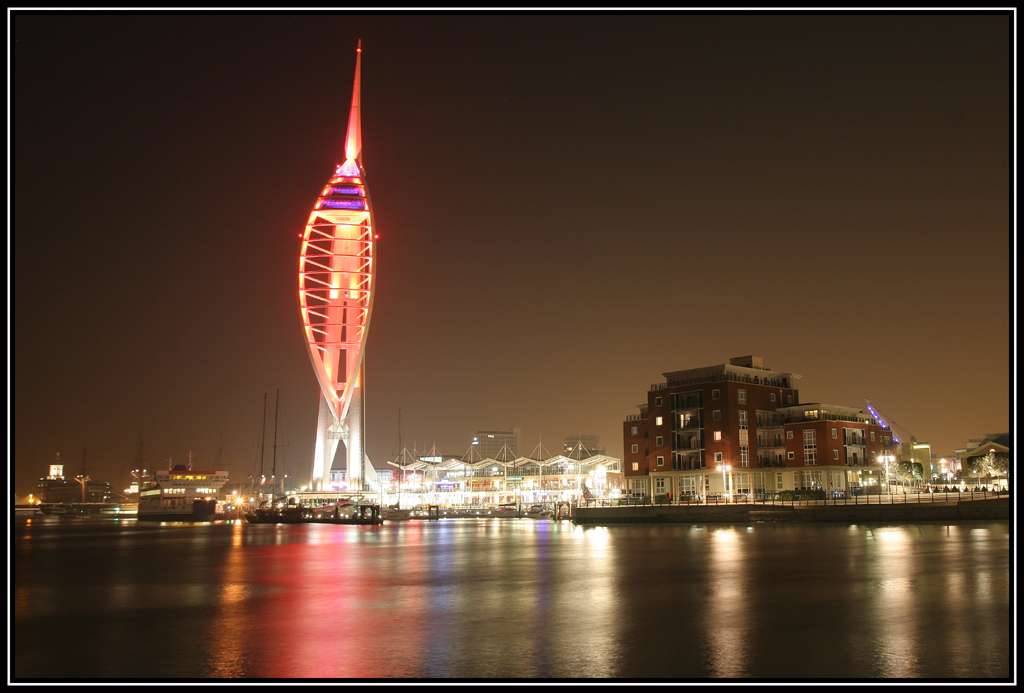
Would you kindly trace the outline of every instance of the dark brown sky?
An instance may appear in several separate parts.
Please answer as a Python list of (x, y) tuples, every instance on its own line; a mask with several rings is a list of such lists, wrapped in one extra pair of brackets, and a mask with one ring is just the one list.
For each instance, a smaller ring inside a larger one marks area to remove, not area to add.
[(404, 442), (463, 454), (477, 429), (521, 427), (525, 454), (540, 441), (554, 455), (567, 434), (597, 433), (611, 454), (621, 454), (621, 424), (662, 374), (756, 353), (772, 369), (799, 373), (801, 401), (860, 406), (869, 399), (906, 431), (945, 455), (972, 437), (1009, 429), (1011, 366), (1011, 20), (1004, 15), (614, 15), (586, 16), (12, 15), (12, 415), (16, 490), (27, 494), (58, 451), (75, 473), (85, 447), (91, 475), (125, 488), (142, 433), (150, 468), (195, 453), (197, 465), (225, 467), (239, 480), (253, 471), (264, 393), (281, 391), (279, 464), (291, 475), (309, 477), (319, 393), (302, 339), (297, 298), (298, 236), (318, 191), (341, 158), (357, 39), (363, 42), (363, 154), (380, 236), (378, 282), (367, 352), (368, 453), (378, 467), (396, 452), (400, 408)]

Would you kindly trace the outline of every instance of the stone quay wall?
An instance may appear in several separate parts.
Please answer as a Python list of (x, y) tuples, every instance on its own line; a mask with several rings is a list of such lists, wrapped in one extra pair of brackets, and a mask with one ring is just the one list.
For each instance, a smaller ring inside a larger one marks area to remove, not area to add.
[(777, 521), (802, 522), (841, 522), (845, 523), (990, 520), (1009, 520), (1011, 512), (1010, 497), (992, 499), (955, 501), (934, 503), (914, 503), (839, 505), (798, 505), (794, 506), (747, 504), (656, 506), (578, 507), (572, 508), (572, 520), (579, 525), (599, 525), (645, 523), (741, 523)]

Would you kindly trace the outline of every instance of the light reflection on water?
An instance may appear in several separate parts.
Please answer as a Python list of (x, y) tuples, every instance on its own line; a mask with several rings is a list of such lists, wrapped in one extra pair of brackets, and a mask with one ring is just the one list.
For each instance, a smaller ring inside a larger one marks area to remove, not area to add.
[[(14, 670), (15, 678), (486, 678), (495, 679), (910, 678), (1005, 677), (1009, 675), (1009, 523), (895, 525), (658, 525), (581, 528), (565, 522), (491, 519), (393, 523), (381, 526), (91, 523), (59, 520), (16, 527), (13, 564)], [(89, 644), (52, 654), (54, 632), (66, 641)]]

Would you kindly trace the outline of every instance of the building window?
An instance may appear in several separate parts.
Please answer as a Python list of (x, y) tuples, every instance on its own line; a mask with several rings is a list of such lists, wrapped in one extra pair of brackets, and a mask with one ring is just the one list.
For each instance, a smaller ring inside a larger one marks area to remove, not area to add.
[(657, 436), (656, 439), (656, 446), (662, 446), (664, 443), (664, 437), (662, 436)]
[(793, 439), (793, 431), (787, 431), (787, 439)]
[(713, 420), (720, 420), (721, 418), (721, 411), (719, 410), (714, 410), (713, 413)]
[(720, 397), (720, 390), (718, 389), (713, 389), (712, 392), (712, 399), (719, 399)]
[(774, 393), (770, 393), (770, 400), (773, 402), (777, 401), (776, 400), (776, 394)]
[(661, 406), (662, 404), (662, 397), (658, 396), (660, 397), (655, 397), (655, 406)]
[(665, 494), (665, 478), (661, 477), (655, 479), (655, 487), (656, 493), (661, 494)]
[(838, 461), (839, 457), (839, 453), (838, 449), (834, 449), (832, 450), (833, 454), (833, 459)]
[(721, 431), (714, 431), (713, 434), (713, 438), (716, 442), (721, 440)]
[(633, 444), (631, 450), (632, 453), (638, 453), (638, 444)]
[(808, 465), (817, 465), (816, 431), (813, 429), (805, 429), (803, 432), (804, 454), (804, 463)]
[(744, 389), (737, 389), (737, 402), (740, 404), (747, 404), (747, 391)]
[(660, 427), (663, 423), (663, 417), (658, 416), (660, 417), (656, 417), (655, 421), (655, 425)]
[(749, 448), (746, 446), (740, 446), (740, 467), (747, 467), (749, 462)]
[(787, 395), (787, 400), (788, 404), (792, 404), (793, 402), (793, 396), (791, 395)]
[(631, 435), (638, 435), (638, 428), (637, 426), (633, 426), (632, 428), (631, 426)]
[(740, 430), (748, 428), (748, 412), (745, 410), (738, 410), (738, 416), (739, 426)]
[(832, 428), (831, 431), (833, 440), (838, 438), (838, 432), (836, 428)]
[(657, 466), (663, 466), (664, 464), (664, 457), (662, 456), (658, 456), (657, 459)]
[(875, 433), (876, 432), (872, 431), (870, 433), (870, 439), (871, 441), (875, 441)]
[(777, 488), (779, 489), (783, 488), (784, 484), (783, 479), (783, 474), (781, 473), (777, 473)]
[(721, 464), (723, 461), (723, 453), (719, 452), (715, 452), (717, 453), (714, 453), (714, 460), (716, 464)]
[(787, 459), (789, 460), (793, 460), (795, 459), (794, 454), (794, 452), (790, 451), (787, 454)]
[(633, 463), (632, 464), (632, 470), (634, 471), (638, 471), (639, 467), (639, 464), (635, 462)]

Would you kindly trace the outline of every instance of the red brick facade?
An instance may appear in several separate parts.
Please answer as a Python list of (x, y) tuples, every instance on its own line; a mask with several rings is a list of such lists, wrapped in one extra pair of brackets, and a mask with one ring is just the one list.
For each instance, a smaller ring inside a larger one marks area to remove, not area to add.
[[(659, 489), (685, 495), (689, 491), (725, 486), (722, 467), (728, 465), (730, 492), (764, 492), (789, 488), (844, 488), (862, 483), (863, 473), (877, 468), (876, 457), (892, 445), (891, 434), (858, 408), (823, 405), (800, 405), (798, 390), (793, 386), (798, 375), (771, 371), (763, 367), (759, 357), (742, 357), (723, 365), (664, 374), (666, 381), (652, 386), (638, 414), (630, 417), (623, 423), (624, 469), (627, 487), (659, 495)], [(639, 484), (639, 477), (649, 478), (650, 486)], [(864, 478), (863, 483), (878, 483), (876, 478)], [(782, 474), (784, 470), (810, 470)]]

